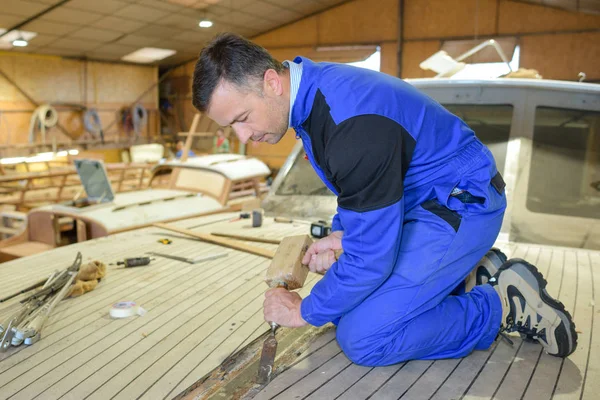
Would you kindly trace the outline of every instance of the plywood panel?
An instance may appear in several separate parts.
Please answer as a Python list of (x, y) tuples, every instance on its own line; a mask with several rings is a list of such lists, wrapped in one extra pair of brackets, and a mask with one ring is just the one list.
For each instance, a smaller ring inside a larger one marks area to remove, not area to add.
[[(16, 95), (16, 89), (2, 76), (0, 76), (0, 102), (9, 101), (13, 101)], [(0, 52), (0, 69), (6, 74), (10, 77), (14, 77), (14, 57), (11, 57), (8, 52)], [(26, 100), (25, 99), (21, 97), (22, 100)]]
[(413, 41), (404, 43), (402, 51), (402, 78), (422, 78), (435, 76), (435, 73), (429, 71), (425, 71), (420, 68), (419, 64), (440, 49), (440, 41), (436, 40), (432, 40), (430, 41)]
[(252, 39), (255, 42), (264, 47), (269, 47), (294, 46), (313, 45), (317, 43), (318, 39), (318, 20), (316, 16), (306, 18), (291, 24), (258, 36)]
[(511, 1), (503, 0), (499, 2), (499, 19), (498, 24), (499, 34), (508, 34), (557, 31), (566, 30), (597, 29), (600, 28), (600, 16), (592, 15), (561, 10), (555, 8)]
[[(66, 60), (58, 57), (14, 54), (7, 57), (12, 65), (5, 73), (33, 98), (40, 103), (53, 102), (76, 102), (80, 101), (82, 91), (81, 80), (80, 62), (72, 60)], [(13, 89), (14, 98), (8, 100), (19, 102), (27, 100), (17, 90)]]
[(318, 44), (341, 44), (378, 42), (384, 40), (396, 40), (398, 36), (398, 0), (380, 0), (375, 7), (373, 2), (368, 0), (357, 0), (318, 14)]
[(555, 79), (576, 80), (578, 73), (582, 71), (586, 73), (589, 80), (595, 80), (600, 79), (600, 46), (600, 32), (590, 32), (592, 33), (569, 34), (557, 34), (526, 36), (522, 38), (521, 66), (527, 68), (536, 68), (545, 79)]
[[(88, 66), (88, 102), (96, 103), (117, 102), (130, 103), (134, 101), (158, 79), (158, 73), (156, 67), (136, 66), (117, 64), (90, 62)], [(154, 88), (140, 101), (157, 104), (158, 100), (158, 89)]]
[(403, 21), (404, 25), (404, 39), (413, 39), (466, 36), (471, 37), (477, 35), (495, 35), (495, 24), (497, 5), (495, 0), (405, 0), (404, 10), (405, 14)]

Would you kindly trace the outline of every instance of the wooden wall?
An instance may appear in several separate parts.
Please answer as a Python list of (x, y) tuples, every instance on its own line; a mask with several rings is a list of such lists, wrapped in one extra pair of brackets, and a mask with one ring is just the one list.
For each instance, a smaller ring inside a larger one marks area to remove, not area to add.
[[(379, 0), (375, 5), (373, 1), (365, 0), (354, 0), (254, 38), (253, 40), (267, 49), (278, 59), (291, 59), (297, 55), (305, 55), (318, 46), (381, 45), (381, 70), (386, 73), (396, 75), (397, 67), (398, 15), (398, 0)], [(321, 58), (326, 59), (328, 54), (324, 54)], [(336, 56), (333, 51), (330, 56)]]
[(529, 4), (508, 0), (404, 0), (402, 63), (402, 76), (406, 78), (425, 77), (434, 76), (431, 72), (422, 71), (419, 67), (419, 63), (439, 49), (445, 40), (456, 40), (477, 38), (481, 40), (499, 37), (516, 37), (521, 49), (520, 67), (537, 69), (545, 79), (576, 80), (579, 72), (585, 71), (589, 80), (600, 81), (600, 23), (600, 16), (567, 11), (546, 6)]
[[(443, 41), (474, 39), (482, 41), (489, 38), (506, 37), (515, 38), (521, 47), (521, 67), (537, 69), (546, 79), (576, 80), (580, 71), (586, 72), (589, 80), (600, 80), (600, 16), (584, 14), (509, 0), (404, 0), (402, 21), (398, 20), (400, 0), (354, 0), (251, 39), (267, 48), (278, 60), (291, 59), (297, 55), (314, 55), (316, 46), (355, 45), (379, 45), (381, 49), (381, 71), (396, 76), (400, 66), (402, 78), (432, 77), (434, 73), (421, 70), (418, 64), (442, 48)], [(293, 132), (289, 132), (279, 145), (274, 146), (263, 144), (247, 147), (248, 154), (259, 156), (273, 168), (279, 168), (295, 143)], [(190, 101), (192, 93), (187, 93), (186, 118), (188, 127), (194, 112)], [(176, 74), (185, 74), (191, 78), (195, 61), (181, 67)], [(402, 44), (397, 44), (402, 26)]]
[[(129, 105), (158, 79), (157, 67), (81, 61), (52, 56), (22, 54), (10, 52), (0, 52), (0, 69), (38, 103), (57, 103), (83, 105), (96, 108), (105, 127), (115, 119), (117, 111), (122, 107)], [(23, 143), (27, 143), (31, 115), (35, 107), (9, 82), (0, 76), (0, 111), (3, 115), (0, 119), (0, 145)], [(59, 122), (76, 138), (90, 138), (84, 132), (81, 113), (66, 105), (56, 105), (59, 115)], [(155, 88), (142, 98), (141, 103), (149, 111), (149, 122), (143, 135), (154, 136), (158, 131), (158, 89)], [(57, 141), (67, 141), (68, 137), (55, 127), (47, 133), (47, 142), (54, 134)], [(121, 134), (123, 140), (128, 138), (119, 132), (119, 123), (104, 134), (107, 139), (112, 139)]]

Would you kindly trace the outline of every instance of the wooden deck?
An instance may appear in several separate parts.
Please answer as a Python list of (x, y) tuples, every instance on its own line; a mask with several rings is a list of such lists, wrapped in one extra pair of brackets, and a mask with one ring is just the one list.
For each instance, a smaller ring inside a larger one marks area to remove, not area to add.
[[(6, 353), (0, 353), (0, 399), (97, 399), (172, 398), (216, 367), (230, 354), (269, 329), (262, 317), (263, 295), (267, 287), (262, 278), (270, 261), (264, 258), (177, 236), (156, 228), (146, 228), (52, 250), (46, 253), (0, 264), (0, 291), (2, 295), (12, 293), (45, 277), (54, 269), (64, 269), (72, 263), (77, 251), (81, 251), (85, 261), (96, 259), (109, 263), (128, 257), (141, 256), (146, 250), (194, 257), (227, 251), (228, 257), (193, 265), (157, 257), (149, 266), (125, 269), (110, 266), (106, 277), (94, 291), (77, 298), (62, 301), (42, 331), (42, 339), (33, 346), (12, 348)], [(206, 232), (230, 230), (273, 238), (308, 232), (308, 226), (273, 223), (266, 221), (262, 228), (250, 228), (250, 220), (228, 221), (237, 214), (228, 213), (183, 221), (173, 225), (186, 228), (207, 224), (193, 229)], [(109, 307), (117, 301), (134, 300), (149, 312), (142, 317), (114, 320), (108, 316)], [(7, 304), (0, 303), (0, 321), (19, 299), (15, 298)], [(158, 244), (157, 239), (169, 236), (174, 242), (170, 245)], [(275, 245), (254, 243), (258, 246), (275, 249)]]
[[(86, 261), (97, 259), (107, 263), (153, 251), (193, 257), (227, 251), (228, 257), (193, 265), (157, 257), (149, 266), (126, 269), (109, 266), (108, 275), (93, 292), (61, 302), (42, 331), (42, 340), (30, 347), (21, 346), (0, 354), (0, 399), (169, 399), (177, 395), (218, 366), (224, 359), (268, 330), (262, 318), (262, 301), (266, 286), (262, 280), (270, 260), (204, 243), (155, 228), (146, 228), (52, 250), (46, 253), (0, 264), (0, 298), (46, 277), (52, 270), (67, 268), (80, 250)], [(396, 399), (457, 399), (461, 398), (534, 399), (595, 399), (600, 388), (600, 317), (594, 303), (594, 291), (600, 280), (600, 252), (512, 244), (502, 247), (511, 257), (523, 257), (536, 264), (548, 279), (550, 293), (559, 297), (574, 315), (579, 333), (579, 348), (570, 358), (563, 360), (545, 355), (538, 344), (525, 343), (516, 338), (514, 348), (499, 340), (487, 351), (478, 351), (462, 360), (414, 361), (384, 368), (365, 368), (352, 364), (338, 348), (333, 329), (321, 336), (286, 370), (257, 395), (256, 399)], [(262, 228), (250, 228), (250, 220), (228, 222), (235, 214), (229, 213), (181, 221), (172, 225), (204, 232), (227, 231), (276, 238), (308, 232), (307, 225), (277, 224), (268, 218)], [(148, 311), (145, 316), (116, 320), (108, 318), (109, 306), (122, 300), (134, 300)], [(7, 303), (0, 303), (0, 321), (20, 299), (16, 298)], [(305, 297), (319, 277), (311, 274), (307, 285), (300, 293)], [(172, 245), (158, 245), (157, 239), (170, 236)], [(275, 245), (253, 243), (258, 246), (275, 249)]]
[(518, 335), (513, 338), (514, 346), (497, 340), (488, 351), (476, 351), (466, 358), (429, 361), (412, 361), (388, 367), (368, 368), (354, 365), (344, 356), (336, 342), (333, 330), (318, 339), (296, 364), (281, 374), (254, 398), (258, 400), (277, 399), (491, 399), (510, 400), (514, 399), (599, 399), (600, 385), (600, 316), (595, 306), (594, 293), (600, 286), (600, 252), (518, 244), (500, 247), (511, 257), (524, 258), (537, 265), (548, 281), (548, 291), (559, 298), (573, 315), (579, 335), (578, 349), (565, 360), (544, 354), (540, 345), (521, 341)]

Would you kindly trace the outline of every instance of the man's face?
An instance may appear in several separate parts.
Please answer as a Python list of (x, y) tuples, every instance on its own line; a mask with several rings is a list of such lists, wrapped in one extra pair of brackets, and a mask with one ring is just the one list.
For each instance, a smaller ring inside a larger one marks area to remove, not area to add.
[[(257, 82), (253, 88), (240, 88), (223, 80), (214, 90), (207, 113), (209, 117), (222, 126), (231, 125), (240, 141), (246, 144), (249, 140), (259, 142), (267, 142), (274, 145), (279, 142), (288, 129), (289, 107), (289, 100), (279, 91), (267, 82)], [(262, 96), (260, 90), (262, 88)]]

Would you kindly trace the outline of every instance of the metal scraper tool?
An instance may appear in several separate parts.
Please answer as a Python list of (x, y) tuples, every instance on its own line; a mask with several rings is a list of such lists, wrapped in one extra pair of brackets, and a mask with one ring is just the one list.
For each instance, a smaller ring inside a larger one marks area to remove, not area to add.
[(271, 332), (264, 342), (263, 346), (259, 365), (259, 369), (257, 379), (257, 383), (263, 385), (269, 383), (272, 375), (275, 357), (276, 355), (278, 343), (275, 336), (275, 332), (278, 326), (275, 322), (271, 322)]

